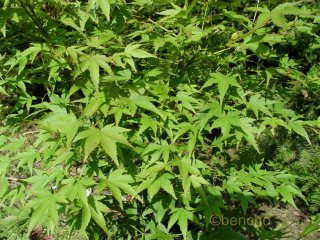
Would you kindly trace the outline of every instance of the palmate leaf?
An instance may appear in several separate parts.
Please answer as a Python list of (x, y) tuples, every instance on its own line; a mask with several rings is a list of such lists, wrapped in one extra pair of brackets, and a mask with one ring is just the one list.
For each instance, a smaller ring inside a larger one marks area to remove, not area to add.
[(145, 155), (150, 155), (151, 157), (151, 159), (149, 163), (148, 161), (148, 165), (150, 165), (155, 162), (159, 160), (162, 155), (163, 162), (167, 163), (169, 159), (170, 152), (173, 152), (174, 150), (174, 146), (170, 144), (167, 143), (167, 141), (161, 141), (161, 144), (149, 144), (144, 150), (142, 154)]
[(33, 170), (33, 164), (35, 160), (37, 160), (41, 159), (40, 156), (40, 154), (33, 148), (27, 148), (26, 151), (19, 153), (14, 158), (19, 160), (19, 162), (17, 166), (19, 168), (27, 164), (29, 170), (31, 174)]
[(188, 229), (188, 220), (190, 220), (195, 222), (195, 217), (192, 212), (189, 211), (183, 208), (175, 208), (171, 213), (170, 219), (168, 223), (168, 229), (169, 231), (172, 227), (174, 223), (178, 222), (178, 224), (183, 235), (183, 236), (185, 240), (187, 235)]
[(31, 46), (22, 52), (18, 54), (16, 54), (14, 58), (10, 58), (5, 64), (6, 65), (10, 65), (9, 71), (15, 67), (17, 65), (19, 65), (19, 74), (22, 72), (28, 62), (29, 62), (33, 63), (35, 59), (40, 53), (44, 52), (48, 52), (49, 50), (48, 46), (45, 44), (32, 44)]
[[(120, 168), (116, 170), (111, 172), (110, 173), (107, 179), (103, 179), (99, 184), (97, 188), (100, 191), (107, 187), (110, 189), (113, 195), (118, 202), (121, 208), (123, 208), (123, 201), (122, 196), (123, 198), (122, 192), (124, 192), (129, 195), (133, 197), (137, 197), (137, 191), (130, 184), (134, 183), (134, 179), (129, 175), (125, 173), (125, 169)], [(140, 199), (141, 200), (139, 196), (138, 199)]]
[(87, 12), (89, 12), (91, 10), (95, 9), (96, 6), (100, 8), (102, 12), (105, 16), (108, 22), (109, 20), (110, 22), (110, 17), (111, 1), (109, 0), (89, 0), (87, 6)]
[(105, 205), (98, 201), (95, 197), (91, 196), (88, 199), (89, 206), (90, 212), (92, 219), (96, 222), (99, 227), (103, 229), (106, 234), (108, 235), (110, 234), (108, 229), (107, 226), (105, 218), (103, 214), (103, 212), (109, 211), (108, 210), (108, 209)]
[(152, 97), (138, 95), (137, 93), (132, 93), (130, 97), (130, 101), (134, 104), (139, 107), (150, 111), (155, 113), (161, 117), (163, 119), (165, 119), (165, 114), (160, 111), (152, 102), (153, 101), (155, 101), (155, 99), (151, 98)]
[(121, 143), (130, 147), (132, 147), (130, 143), (127, 141), (126, 137), (123, 136), (122, 133), (130, 131), (130, 130), (123, 128), (119, 127), (115, 127), (112, 125), (108, 125), (101, 130), (100, 141), (101, 145), (106, 153), (116, 162), (114, 163), (118, 163), (116, 147), (116, 143)]
[(293, 131), (306, 139), (311, 146), (311, 142), (309, 138), (308, 134), (304, 128), (302, 124), (303, 124), (303, 121), (299, 120), (294, 120), (296, 121), (290, 121), (287, 126), (287, 127), (289, 130), (293, 130)]
[(222, 104), (224, 97), (228, 90), (230, 86), (235, 86), (240, 88), (241, 87), (238, 83), (235, 77), (233, 76), (224, 75), (218, 72), (216, 73), (212, 73), (210, 74), (211, 78), (210, 77), (202, 87), (202, 89), (212, 86), (214, 83), (218, 84), (218, 85), (220, 104)]
[(108, 57), (98, 54), (96, 55), (83, 55), (80, 59), (81, 61), (80, 66), (80, 70), (83, 72), (87, 70), (89, 71), (90, 77), (91, 80), (97, 91), (99, 89), (100, 77), (100, 68), (104, 69), (108, 74), (113, 76), (114, 74), (109, 64), (107, 63), (111, 61)]
[(151, 118), (144, 114), (140, 114), (142, 115), (140, 120), (139, 121), (140, 126), (139, 130), (135, 135), (135, 136), (139, 136), (140, 135), (148, 129), (151, 128), (154, 134), (155, 137), (157, 134), (158, 127), (161, 126), (161, 123)]
[(88, 206), (88, 196), (87, 189), (92, 186), (96, 183), (95, 181), (87, 177), (83, 177), (79, 179), (79, 180), (71, 178), (61, 181), (62, 186), (60, 190), (59, 189), (59, 193), (65, 195), (70, 201), (74, 201), (76, 199), (80, 201), (83, 205)]
[(200, 176), (201, 174), (199, 168), (204, 166), (198, 165), (196, 164), (200, 162), (198, 161), (193, 161), (189, 158), (183, 158), (178, 160), (177, 159), (177, 163), (179, 168), (180, 175), (182, 179), (182, 181), (186, 180), (189, 175), (189, 173), (192, 175), (196, 176)]
[(278, 26), (284, 29), (288, 28), (287, 27), (287, 24), (288, 22), (285, 16), (286, 15), (296, 15), (301, 16), (305, 15), (310, 15), (311, 13), (309, 10), (305, 9), (301, 9), (295, 6), (299, 4), (300, 3), (284, 3), (279, 5), (271, 11), (270, 17), (271, 17), (273, 23)]
[(67, 144), (71, 144), (71, 143), (77, 132), (82, 123), (81, 121), (77, 119), (73, 112), (69, 112), (69, 113), (64, 109), (54, 105), (47, 106), (52, 110), (52, 113), (46, 115), (43, 119), (38, 122), (39, 126), (49, 131), (50, 132), (57, 132), (66, 136), (67, 142)]
[(261, 95), (260, 94), (256, 94), (252, 96), (251, 96), (249, 101), (247, 104), (248, 108), (252, 110), (257, 118), (259, 118), (259, 112), (261, 112), (271, 117), (272, 117), (272, 115), (270, 111), (267, 106), (272, 104), (275, 102), (270, 101), (266, 101), (265, 98), (261, 97)]
[(84, 177), (79, 180), (71, 179), (62, 180), (62, 184), (65, 185), (59, 192), (61, 196), (62, 195), (67, 197), (69, 201), (74, 201), (76, 198), (78, 201), (78, 203), (81, 207), (81, 213), (79, 217), (79, 221), (81, 222), (80, 232), (83, 236), (87, 236), (85, 231), (89, 224), (92, 218), (99, 227), (103, 229), (106, 234), (109, 234), (106, 222), (103, 213), (107, 213), (109, 210), (109, 208), (99, 201), (99, 196), (93, 195), (88, 191), (88, 187), (95, 185), (95, 181), (86, 177)]
[(94, 114), (99, 110), (100, 106), (104, 104), (106, 100), (105, 99), (102, 93), (98, 92), (95, 96), (91, 98), (86, 106), (83, 111), (81, 115), (81, 117), (90, 117)]
[(199, 104), (199, 100), (196, 99), (189, 95), (193, 94), (191, 92), (179, 91), (176, 96), (175, 99), (175, 100), (178, 104), (178, 108), (180, 112), (181, 112), (183, 108), (184, 108), (194, 113), (196, 112), (193, 105), (192, 104), (200, 105)]
[(197, 114), (197, 121), (198, 129), (201, 131), (205, 128), (208, 123), (208, 121), (214, 117), (218, 117), (221, 116), (222, 112), (222, 109), (220, 103), (216, 100), (211, 100), (208, 104), (201, 106), (202, 110), (201, 112)]
[[(142, 169), (138, 176), (142, 181), (148, 177), (152, 177), (152, 179), (154, 179), (157, 173), (161, 172), (167, 165), (166, 163), (158, 161), (156, 163), (146, 167)], [(146, 187), (146, 185), (144, 183), (140, 184), (145, 186), (143, 187), (139, 186), (138, 189), (141, 189), (137, 192), (139, 192), (145, 189)]]
[[(236, 131), (236, 137), (239, 136), (244, 137), (253, 147), (259, 154), (260, 152), (254, 133), (255, 134), (256, 134), (260, 131), (255, 127), (251, 125), (253, 124), (250, 124), (256, 120), (254, 119), (244, 117), (246, 118), (241, 118), (238, 124), (233, 124), (238, 126), (241, 127), (242, 131)], [(238, 144), (240, 144), (239, 142)]]
[(175, 136), (173, 140), (173, 142), (176, 142), (178, 138), (188, 132), (194, 132), (192, 133), (196, 134), (197, 130), (196, 126), (195, 126), (192, 124), (188, 122), (184, 122), (180, 124), (173, 127), (177, 129), (177, 132), (175, 132)]
[(299, 8), (296, 6), (300, 4), (300, 2), (294, 2), (292, 3), (288, 2), (279, 5), (276, 7), (271, 11), (269, 9), (265, 8), (257, 7), (253, 7), (247, 8), (248, 10), (261, 12), (261, 13), (258, 17), (256, 23), (254, 27), (254, 31), (266, 25), (270, 22), (270, 19), (275, 25), (284, 29), (288, 28), (287, 27), (288, 22), (285, 16), (286, 15), (308, 16), (310, 16), (311, 12), (311, 11), (305, 8)]
[(57, 224), (59, 219), (58, 212), (58, 205), (57, 203), (66, 201), (61, 194), (53, 194), (49, 192), (36, 190), (32, 192), (36, 197), (31, 200), (27, 203), (27, 207), (33, 209), (28, 228), (28, 235), (30, 234), (34, 227), (39, 226), (37, 225), (43, 224), (47, 226), (51, 233), (53, 232), (55, 227)]
[(100, 8), (101, 8), (101, 10), (106, 17), (107, 21), (110, 21), (110, 0), (97, 0), (98, 3)]
[(227, 135), (230, 133), (231, 127), (231, 126), (235, 124), (238, 125), (238, 122), (240, 118), (238, 112), (229, 112), (226, 114), (221, 114), (213, 123), (211, 127), (211, 129), (214, 128), (221, 128), (222, 133), (226, 136)]
[(111, 125), (106, 125), (102, 130), (92, 127), (79, 133), (76, 137), (75, 141), (85, 138), (84, 151), (85, 152), (84, 161), (87, 161), (89, 155), (93, 151), (100, 145), (108, 156), (118, 165), (119, 165), (117, 154), (117, 143), (119, 143), (132, 147), (130, 143), (128, 142), (126, 137), (121, 134), (130, 130), (124, 128), (118, 127)]
[(98, 197), (90, 196), (88, 198), (87, 204), (83, 205), (81, 211), (81, 225), (80, 230), (79, 230), (82, 235), (88, 237), (86, 231), (86, 229), (90, 223), (91, 219), (93, 219), (98, 226), (102, 229), (103, 229), (106, 234), (109, 235), (109, 232), (103, 213), (107, 213), (110, 209), (102, 203), (96, 199)]
[(77, 25), (75, 21), (73, 21), (75, 20), (71, 18), (66, 15), (63, 15), (60, 19), (60, 20), (64, 25), (69, 26), (73, 28), (79, 32), (81, 32), (85, 29), (83, 29)]
[(173, 186), (170, 180), (170, 179), (174, 178), (172, 177), (174, 176), (168, 173), (162, 173), (164, 174), (160, 174), (154, 178), (152, 182), (148, 187), (148, 193), (151, 198), (157, 194), (161, 188), (168, 193), (175, 199), (177, 199)]
[(171, 179), (175, 177), (171, 174), (167, 172), (163, 172), (162, 170), (167, 166), (167, 163), (161, 162), (156, 162), (156, 163), (149, 167), (141, 171), (140, 175), (139, 173), (139, 178), (141, 182), (139, 186), (137, 187), (137, 191), (138, 193), (146, 189), (147, 189), (149, 195), (151, 199), (152, 198), (162, 189), (168, 193), (175, 199), (177, 199)]
[(209, 204), (207, 200), (208, 198), (204, 188), (204, 186), (209, 186), (210, 184), (209, 182), (204, 179), (201, 175), (197, 176), (195, 175), (191, 175), (187, 177), (184, 182), (185, 182), (184, 187), (184, 194), (186, 197), (188, 193), (189, 195), (190, 189), (190, 183), (194, 189), (198, 192), (204, 201), (208, 204)]
[[(241, 116), (239, 111), (231, 111), (226, 114), (221, 114), (214, 122), (211, 127), (211, 129), (216, 128), (220, 128), (223, 134), (223, 135), (222, 139), (225, 140), (229, 138), (231, 130), (234, 129), (236, 138), (237, 138), (238, 142), (239, 145), (241, 140), (243, 138), (244, 138), (253, 146), (255, 150), (259, 152), (259, 149), (254, 134), (259, 133), (259, 131), (256, 127), (252, 126), (252, 124), (255, 120), (256, 119)], [(221, 143), (216, 142), (215, 145), (216, 144), (220, 145)]]
[(171, 196), (165, 195), (159, 195), (159, 196), (152, 199), (152, 206), (156, 211), (155, 217), (158, 223), (161, 224), (162, 221), (166, 215), (168, 211), (169, 211), (175, 207), (175, 201)]
[(84, 150), (85, 152), (84, 161), (87, 161), (88, 157), (92, 151), (96, 149), (100, 145), (108, 156), (118, 165), (119, 165), (117, 154), (117, 143), (121, 143), (131, 147), (131, 144), (127, 140), (122, 134), (122, 133), (130, 131), (130, 130), (124, 128), (118, 127), (111, 125), (106, 125), (102, 130), (92, 127), (87, 130), (81, 132), (77, 135), (76, 140), (79, 140), (85, 138)]
[(277, 188), (277, 192), (281, 195), (284, 201), (287, 202), (296, 208), (297, 208), (293, 199), (293, 195), (291, 191), (287, 187), (289, 186), (285, 185), (283, 185)]
[(141, 44), (135, 44), (133, 45), (129, 45), (125, 48), (125, 52), (124, 52), (128, 57), (143, 58), (156, 58), (156, 55), (149, 53), (144, 50), (140, 49)]
[(91, 152), (95, 150), (100, 143), (100, 130), (95, 128), (92, 128), (81, 132), (77, 135), (75, 140), (80, 140), (78, 139), (86, 138), (84, 146), (84, 160), (82, 161), (86, 162)]

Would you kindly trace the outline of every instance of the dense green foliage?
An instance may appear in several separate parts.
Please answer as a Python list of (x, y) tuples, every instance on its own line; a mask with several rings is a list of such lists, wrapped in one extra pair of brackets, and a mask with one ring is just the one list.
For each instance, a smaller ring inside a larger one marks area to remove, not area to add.
[[(318, 173), (320, 172), (320, 156), (319, 139), (318, 135), (310, 131), (309, 135), (311, 140), (316, 145), (309, 145), (299, 137), (295, 135), (291, 135), (285, 132), (284, 132), (277, 138), (269, 142), (270, 151), (269, 158), (272, 159), (273, 167), (277, 169), (287, 169), (292, 173), (299, 176), (298, 183), (309, 204), (308, 209), (310, 212), (316, 214), (320, 212), (320, 178)], [(302, 90), (298, 91), (300, 95), (303, 90), (309, 95), (301, 101), (302, 96), (297, 95), (293, 96), (291, 106), (299, 113), (304, 115), (308, 119), (313, 119), (320, 114), (319, 108), (320, 104), (319, 93), (309, 86), (305, 86)]]
[[(295, 206), (294, 197), (306, 201), (295, 181), (297, 176), (271, 164), (275, 155), (268, 154), (270, 139), (280, 139), (286, 133), (298, 138), (301, 144), (318, 144), (320, 122), (318, 107), (302, 113), (295, 105), (314, 98), (311, 94), (319, 91), (320, 8), (314, 1), (236, 1), (100, 0), (76, 1), (62, 0), (0, 0), (0, 27), (1, 31), (0, 60), (1, 125), (0, 150), (0, 234), (9, 239), (24, 239), (41, 226), (44, 232), (54, 235), (59, 228), (67, 229), (71, 235), (76, 233), (88, 239), (202, 239), (233, 235), (232, 239), (245, 239), (239, 234), (262, 238), (260, 231), (244, 226), (233, 228), (213, 228), (210, 221), (213, 215), (220, 215), (233, 210), (241, 210), (243, 214), (261, 201), (285, 202)], [(294, 101), (299, 92), (301, 101)]]

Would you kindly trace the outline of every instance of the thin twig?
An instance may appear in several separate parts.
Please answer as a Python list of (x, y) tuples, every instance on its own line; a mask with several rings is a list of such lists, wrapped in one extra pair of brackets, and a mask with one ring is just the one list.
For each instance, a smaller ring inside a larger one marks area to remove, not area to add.
[(32, 8), (32, 7), (28, 1), (26, 1), (26, 3), (22, 0), (18, 0), (20, 4), (23, 9), (32, 20), (35, 24), (45, 39), (48, 39), (48, 35), (44, 28), (40, 25), (42, 24), (38, 21), (36, 14)]
[[(253, 22), (255, 22), (257, 14), (257, 9), (254, 15)], [(257, 4), (256, 7), (258, 8), (260, 1), (261, 0), (257, 0)]]
[(171, 31), (158, 24), (158, 23), (149, 18), (147, 19), (151, 22), (165, 31), (171, 34), (176, 37), (177, 37), (177, 35)]
[(26, 135), (35, 133), (39, 133), (40, 131), (39, 130), (35, 130), (35, 131), (24, 132), (23, 135)]
[(12, 177), (8, 177), (7, 179), (12, 182), (18, 182), (22, 180), (19, 178)]

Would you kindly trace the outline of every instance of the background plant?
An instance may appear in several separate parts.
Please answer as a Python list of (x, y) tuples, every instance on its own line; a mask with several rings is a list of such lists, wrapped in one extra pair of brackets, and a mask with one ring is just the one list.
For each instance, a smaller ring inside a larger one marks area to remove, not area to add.
[[(0, 172), (1, 190), (1, 232), (3, 236), (14, 239), (31, 234), (41, 225), (47, 233), (54, 234), (57, 228), (62, 227), (91, 239), (141, 239), (178, 238), (199, 239), (214, 232), (210, 224), (210, 216), (237, 208), (246, 213), (248, 208), (263, 200), (288, 202), (294, 206), (294, 196), (306, 200), (294, 182), (295, 176), (278, 168), (270, 169), (264, 156), (265, 147), (258, 139), (276, 138), (285, 131), (302, 137), (311, 145), (307, 130), (317, 137), (320, 123), (317, 114), (304, 120), (304, 113), (300, 114), (289, 108), (294, 95), (300, 91), (306, 99), (309, 94), (302, 86), (319, 87), (318, 70), (319, 27), (318, 6), (315, 2), (283, 2), (277, 1), (256, 3), (248, 1), (151, 1), (145, 0), (127, 1), (109, 0), (69, 1), (61, 0), (39, 1), (20, 0), (16, 1), (1, 1), (0, 29), (2, 33), (0, 51), (0, 87), (3, 109), (2, 123)], [(298, 47), (304, 39), (305, 54), (291, 52), (291, 45)], [(246, 235), (249, 230), (240, 225), (238, 231)]]

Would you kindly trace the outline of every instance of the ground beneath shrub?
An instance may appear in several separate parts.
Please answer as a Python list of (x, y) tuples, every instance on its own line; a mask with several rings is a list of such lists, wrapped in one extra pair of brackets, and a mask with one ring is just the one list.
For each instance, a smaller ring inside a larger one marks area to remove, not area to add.
[[(298, 240), (301, 235), (304, 229), (310, 222), (310, 216), (305, 215), (301, 210), (294, 208), (290, 206), (282, 207), (274, 207), (266, 205), (262, 205), (259, 209), (261, 211), (261, 215), (265, 217), (265, 218), (274, 219), (276, 223), (274, 230), (279, 232), (279, 239), (284, 240)], [(302, 239), (305, 240), (320, 240), (320, 232), (318, 231)]]
[[(304, 238), (300, 238), (301, 235), (304, 229), (310, 222), (310, 217), (306, 215), (300, 210), (294, 208), (290, 206), (276, 206), (276, 207), (264, 204), (254, 211), (254, 215), (262, 217), (265, 219), (272, 219), (272, 223), (270, 229), (269, 229), (271, 233), (263, 235), (265, 236), (264, 238), (262, 233), (259, 238), (255, 237), (248, 237), (247, 240), (264, 240), (268, 239), (277, 240), (320, 240), (320, 231), (314, 233)], [(43, 233), (34, 234), (33, 238), (29, 239), (40, 240), (68, 240), (68, 230), (64, 228), (59, 228), (55, 235), (49, 236), (44, 236)], [(71, 239), (86, 240), (76, 232), (72, 234)], [(218, 238), (204, 238), (202, 239), (218, 240), (231, 239), (225, 236), (224, 235), (221, 239), (220, 235)]]

